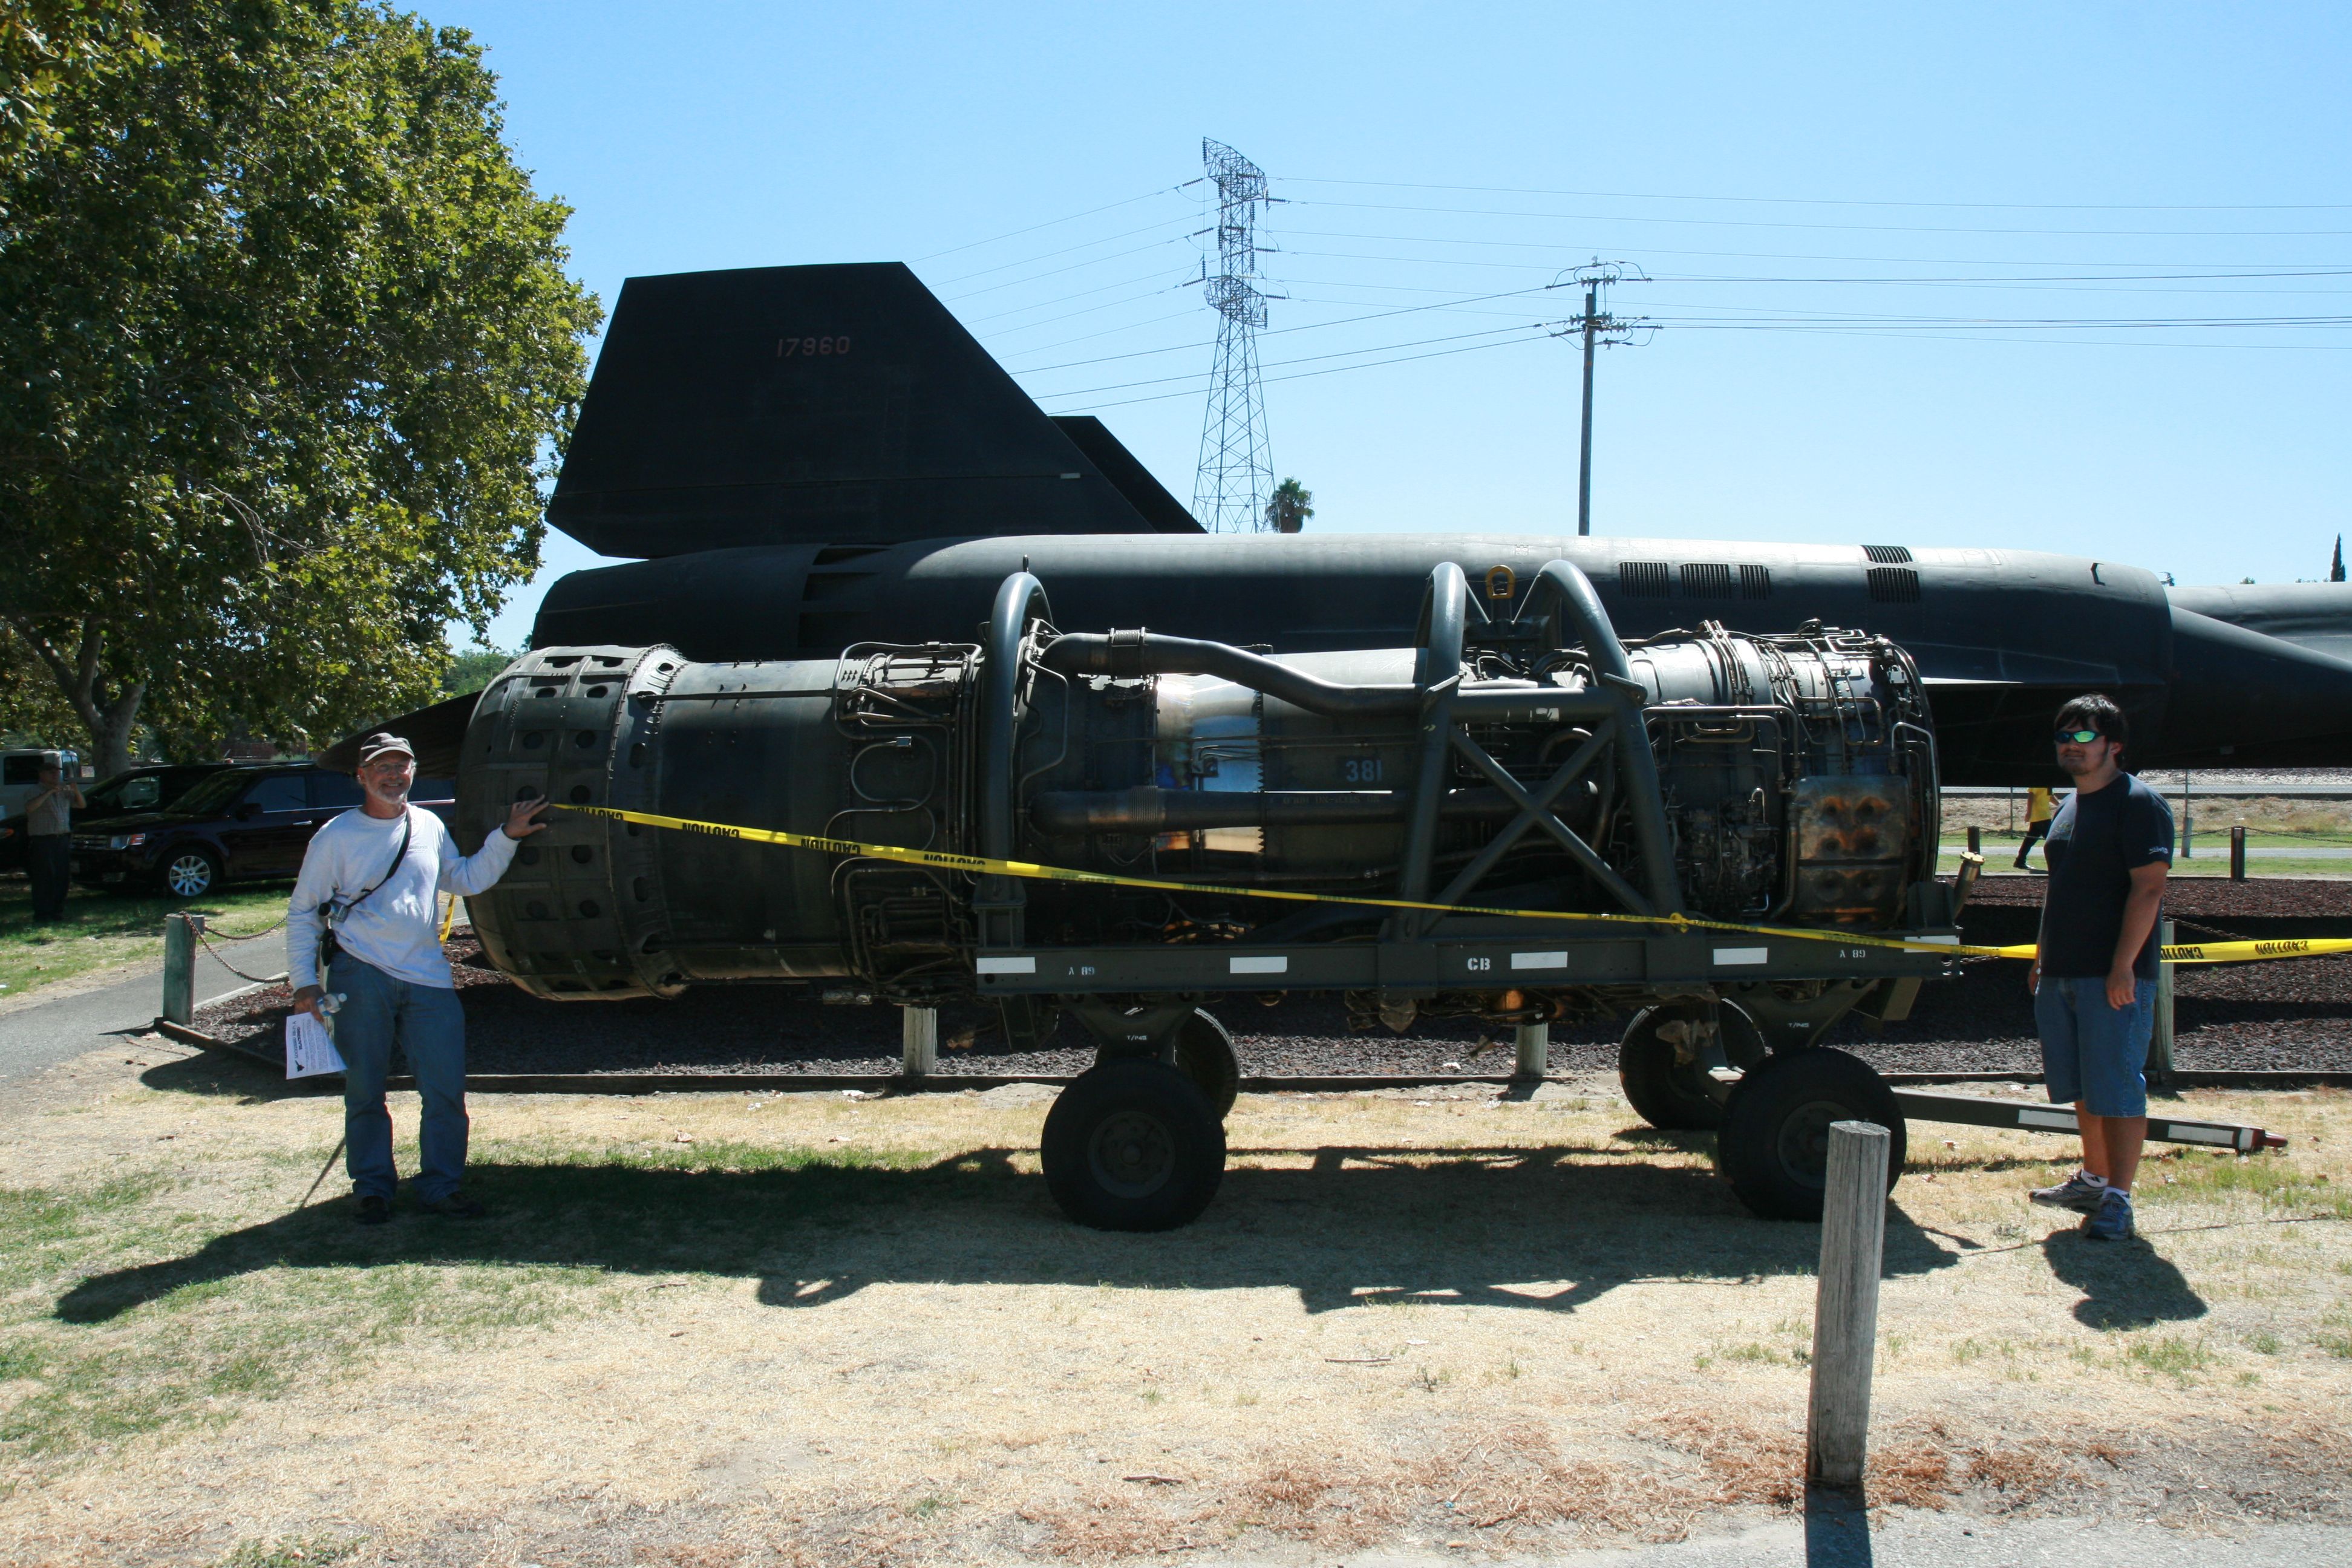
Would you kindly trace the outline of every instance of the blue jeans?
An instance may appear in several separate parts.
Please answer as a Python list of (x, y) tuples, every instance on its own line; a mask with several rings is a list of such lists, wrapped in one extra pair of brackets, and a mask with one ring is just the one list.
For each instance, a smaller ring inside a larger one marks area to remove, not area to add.
[(2155, 981), (2137, 980), (2133, 1005), (2119, 1009), (2108, 1004), (2105, 978), (2042, 976), (2034, 999), (2034, 1012), (2043, 1056), (2048, 1098), (2053, 1103), (2080, 1102), (2084, 1110), (2097, 1116), (2137, 1117), (2147, 1113), (2145, 1064), (2152, 1034)]
[(397, 1180), (385, 1090), (395, 1039), (404, 1052), (422, 1098), (421, 1168), (413, 1186), (421, 1201), (436, 1204), (459, 1188), (467, 1155), (469, 1121), (465, 1106), (464, 1018), (455, 990), (402, 982), (343, 952), (333, 961), (328, 989), (346, 997), (334, 1017), (335, 1044), (346, 1065), (344, 1099), (348, 1171), (356, 1195), (392, 1198)]

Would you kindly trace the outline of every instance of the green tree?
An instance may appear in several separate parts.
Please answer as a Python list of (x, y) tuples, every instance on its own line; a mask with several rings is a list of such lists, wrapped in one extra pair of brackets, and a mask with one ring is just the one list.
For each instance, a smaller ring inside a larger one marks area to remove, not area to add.
[(0, 585), (0, 628), (45, 669), (90, 738), (100, 769), (121, 767), (142, 716), (166, 736), (260, 734), (298, 745), (433, 698), (450, 658), (442, 629), (456, 617), (483, 627), (510, 584), (534, 570), (542, 531), (541, 492), (584, 392), (585, 340), (602, 319), (595, 300), (563, 275), (565, 205), (536, 195), (504, 144), (494, 79), (467, 35), (359, 0), (99, 0), (47, 7), (105, 20), (83, 32), (101, 68), (50, 74), (37, 94), (0, 83), (0, 100), (37, 106), (0, 146), (0, 512), (11, 546)]
[(439, 689), (444, 698), (483, 690), (496, 676), (520, 656), (521, 650), (509, 651), (485, 645), (456, 653), (442, 678)]
[(1314, 514), (1313, 495), (1294, 478), (1286, 478), (1276, 487), (1265, 510), (1268, 525), (1273, 531), (1282, 533), (1297, 533)]

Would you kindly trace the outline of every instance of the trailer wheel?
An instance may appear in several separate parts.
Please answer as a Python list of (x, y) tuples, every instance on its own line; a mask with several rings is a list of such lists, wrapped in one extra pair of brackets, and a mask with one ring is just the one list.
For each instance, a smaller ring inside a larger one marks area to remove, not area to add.
[(1682, 1049), (1661, 1034), (1669, 1025), (1705, 1022), (1706, 1007), (1668, 1003), (1649, 1008), (1635, 1016), (1620, 1044), (1620, 1085), (1633, 1110), (1652, 1126), (1663, 1130), (1710, 1130), (1723, 1125), (1726, 1089), (1709, 1076), (1709, 1068), (1723, 1065), (1752, 1066), (1766, 1055), (1760, 1034), (1744, 1013), (1725, 1003), (1713, 1008), (1717, 1028), (1712, 1042), (1684, 1061)]
[(1160, 1231), (1188, 1224), (1206, 1207), (1221, 1181), (1225, 1153), (1223, 1131), (1202, 1090), (1182, 1071), (1154, 1060), (1125, 1057), (1102, 1062), (1076, 1078), (1054, 1101), (1045, 1124), (1040, 1153), (1048, 1189), (1066, 1215), (1081, 1225), (1105, 1230)]
[(1231, 1111), (1237, 1095), (1240, 1074), (1239, 1063), (1229, 1031), (1213, 1015), (1198, 1008), (1178, 1031), (1175, 1054), (1177, 1068), (1201, 1090), (1215, 1117), (1221, 1123)]
[(1906, 1127), (1892, 1089), (1866, 1063), (1846, 1053), (1823, 1047), (1776, 1053), (1746, 1072), (1730, 1094), (1718, 1140), (1718, 1167), (1742, 1202), (1755, 1214), (1769, 1218), (1819, 1220), (1823, 1205), (1829, 1129), (1838, 1120), (1866, 1121), (1887, 1128), (1891, 1141), (1887, 1184), (1892, 1190), (1906, 1159)]

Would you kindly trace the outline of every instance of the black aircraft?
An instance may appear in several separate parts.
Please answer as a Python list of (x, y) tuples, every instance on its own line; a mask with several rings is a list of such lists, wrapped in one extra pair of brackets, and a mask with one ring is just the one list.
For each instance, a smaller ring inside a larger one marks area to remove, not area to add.
[[(548, 514), (552, 524), (599, 552), (641, 560), (569, 574), (545, 596), (532, 646), (670, 644), (696, 661), (825, 658), (858, 642), (971, 641), (1004, 577), (1024, 566), (1045, 583), (1064, 630), (1146, 627), (1284, 653), (1408, 646), (1432, 567), (1450, 560), (1481, 586), (1491, 616), (1507, 619), (1545, 562), (1566, 558), (1591, 578), (1620, 633), (1637, 638), (1711, 622), (1763, 634), (1819, 624), (1885, 635), (1911, 650), (1929, 688), (1945, 784), (2050, 784), (2049, 717), (2064, 698), (2096, 689), (2117, 696), (2133, 716), (2139, 768), (2352, 765), (2352, 585), (2178, 588), (2126, 563), (2035, 552), (1484, 534), (1435, 527), (1421, 535), (1210, 535), (1096, 418), (1046, 416), (902, 264), (751, 268), (634, 279), (625, 284)], [(410, 716), (429, 772), (452, 763), (473, 699)]]

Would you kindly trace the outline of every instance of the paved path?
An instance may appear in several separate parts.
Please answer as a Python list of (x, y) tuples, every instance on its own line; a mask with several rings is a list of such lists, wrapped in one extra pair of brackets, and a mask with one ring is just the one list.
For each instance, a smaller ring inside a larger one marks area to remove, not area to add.
[[(0, 1085), (32, 1075), (107, 1043), (109, 1036), (144, 1031), (162, 1007), (161, 962), (105, 987), (40, 1001), (0, 1014)], [(283, 930), (235, 944), (214, 938), (214, 943), (236, 967), (253, 974), (276, 974), (286, 969)], [(199, 946), (194, 992), (199, 1005), (247, 985), (206, 949)]]
[[(2214, 1522), (2209, 1531), (2169, 1529), (2139, 1520), (2095, 1521), (2074, 1518), (1999, 1520), (1961, 1513), (1900, 1513), (1870, 1528), (1864, 1515), (1835, 1504), (1792, 1521), (1660, 1546), (1601, 1548), (1541, 1558), (1505, 1555), (1500, 1563), (1559, 1568), (2312, 1568), (2315, 1564), (2352, 1563), (2352, 1527)], [(1458, 1551), (1441, 1554), (1347, 1554), (1348, 1568), (1433, 1568), (1439, 1563), (1460, 1564), (1467, 1555)]]

